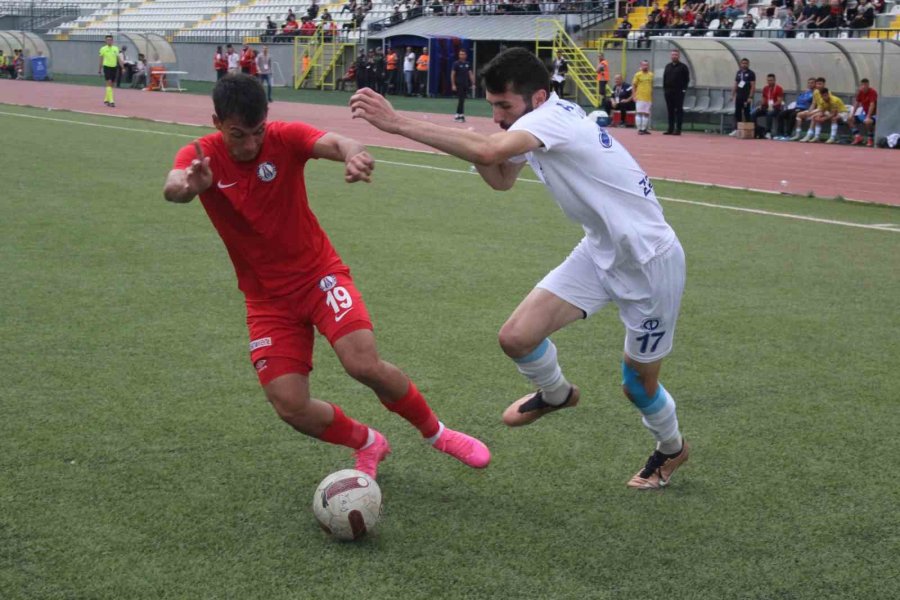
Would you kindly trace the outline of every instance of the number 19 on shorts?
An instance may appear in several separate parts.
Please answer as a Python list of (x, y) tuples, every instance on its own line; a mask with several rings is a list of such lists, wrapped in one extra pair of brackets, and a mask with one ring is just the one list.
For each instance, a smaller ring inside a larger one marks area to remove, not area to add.
[(344, 315), (336, 316), (342, 311), (346, 312), (348, 310), (353, 306), (353, 300), (351, 295), (345, 287), (341, 286), (336, 286), (327, 292), (326, 297), (326, 304), (332, 309), (338, 321)]

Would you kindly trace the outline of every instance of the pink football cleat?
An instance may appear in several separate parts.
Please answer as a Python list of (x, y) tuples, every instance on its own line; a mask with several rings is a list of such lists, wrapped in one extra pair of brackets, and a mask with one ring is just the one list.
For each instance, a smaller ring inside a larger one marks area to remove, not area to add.
[(391, 449), (385, 437), (380, 433), (372, 429), (375, 438), (372, 444), (363, 449), (356, 450), (354, 453), (356, 460), (355, 469), (364, 472), (374, 479), (376, 479), (378, 466), (390, 453)]
[(455, 431), (445, 427), (439, 437), (433, 444), (434, 448), (455, 458), (468, 466), (475, 468), (485, 468), (491, 460), (491, 455), (487, 446), (478, 439), (461, 432)]

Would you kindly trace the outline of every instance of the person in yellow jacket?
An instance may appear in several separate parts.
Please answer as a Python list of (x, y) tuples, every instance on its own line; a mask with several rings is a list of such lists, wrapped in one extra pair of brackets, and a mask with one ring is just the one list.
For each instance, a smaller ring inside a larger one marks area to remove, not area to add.
[(106, 83), (106, 91), (104, 100), (104, 104), (110, 107), (115, 107), (113, 92), (113, 87), (115, 84), (119, 70), (122, 66), (122, 60), (120, 54), (119, 48), (113, 44), (113, 36), (108, 34), (105, 38), (105, 45), (100, 48), (99, 55), (99, 59), (98, 74), (102, 73)]
[(422, 52), (416, 60), (415, 83), (415, 90), (414, 95), (418, 94), (424, 97), (428, 97), (428, 79), (429, 59), (428, 48), (423, 46)]
[(652, 108), (652, 91), (654, 74), (649, 70), (649, 62), (643, 59), (640, 64), (640, 70), (634, 75), (632, 83), (634, 97), (636, 104), (636, 123), (638, 130), (638, 134), (647, 135), (651, 133), (649, 130), (650, 116)]
[(848, 121), (848, 111), (846, 106), (842, 100), (836, 96), (830, 94), (829, 89), (824, 87), (819, 90), (820, 98), (820, 102), (819, 107), (821, 112), (815, 115), (812, 119), (814, 123), (814, 133), (808, 135), (799, 141), (804, 142), (818, 142), (822, 141), (820, 137), (823, 123), (830, 121), (831, 125), (830, 137), (824, 143), (833, 144), (837, 142), (837, 132), (840, 123)]

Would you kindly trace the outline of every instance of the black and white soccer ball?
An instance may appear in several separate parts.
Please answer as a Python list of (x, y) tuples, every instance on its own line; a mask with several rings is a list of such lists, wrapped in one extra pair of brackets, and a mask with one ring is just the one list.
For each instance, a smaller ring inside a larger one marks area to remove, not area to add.
[(347, 541), (359, 539), (374, 528), (382, 514), (382, 493), (376, 481), (363, 472), (352, 469), (346, 469), (328, 475), (319, 485), (315, 492), (313, 502), (313, 512), (322, 529), (339, 540)]

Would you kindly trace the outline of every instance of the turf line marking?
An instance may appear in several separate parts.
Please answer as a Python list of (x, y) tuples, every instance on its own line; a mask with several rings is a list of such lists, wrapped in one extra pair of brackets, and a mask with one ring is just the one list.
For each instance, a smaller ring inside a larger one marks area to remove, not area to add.
[[(674, 198), (659, 196), (658, 198), (665, 201), (721, 209), (730, 210), (768, 216), (772, 216), (818, 223), (885, 231), (900, 233), (900, 229), (893, 229), (900, 225), (890, 224), (864, 224), (827, 219), (756, 209)], [(392, 165), (419, 168), (472, 175), (477, 175), (477, 172), (462, 170), (382, 160), (377, 162)], [(527, 183), (542, 183), (538, 180), (522, 178), (516, 180)]]
[[(753, 214), (841, 226), (899, 233), (898, 224), (864, 224), (827, 219), (742, 207), (658, 196), (661, 200), (672, 202), (748, 213)], [(197, 136), (172, 132), (166, 132), (86, 122), (10, 112), (0, 111), (0, 115), (13, 116), (55, 122), (88, 126), (133, 132), (195, 139)], [(470, 175), (477, 175), (476, 171), (455, 169), (410, 163), (382, 160), (377, 162), (391, 165)], [(526, 183), (542, 183), (537, 179), (520, 178), (516, 180)]]
[(25, 114), (0, 111), (0, 115), (14, 116), (18, 117), (62, 123), (80, 125), (133, 132), (154, 134), (159, 135), (192, 138), (196, 139), (199, 136), (170, 132), (166, 132), (111, 125), (86, 122)]

